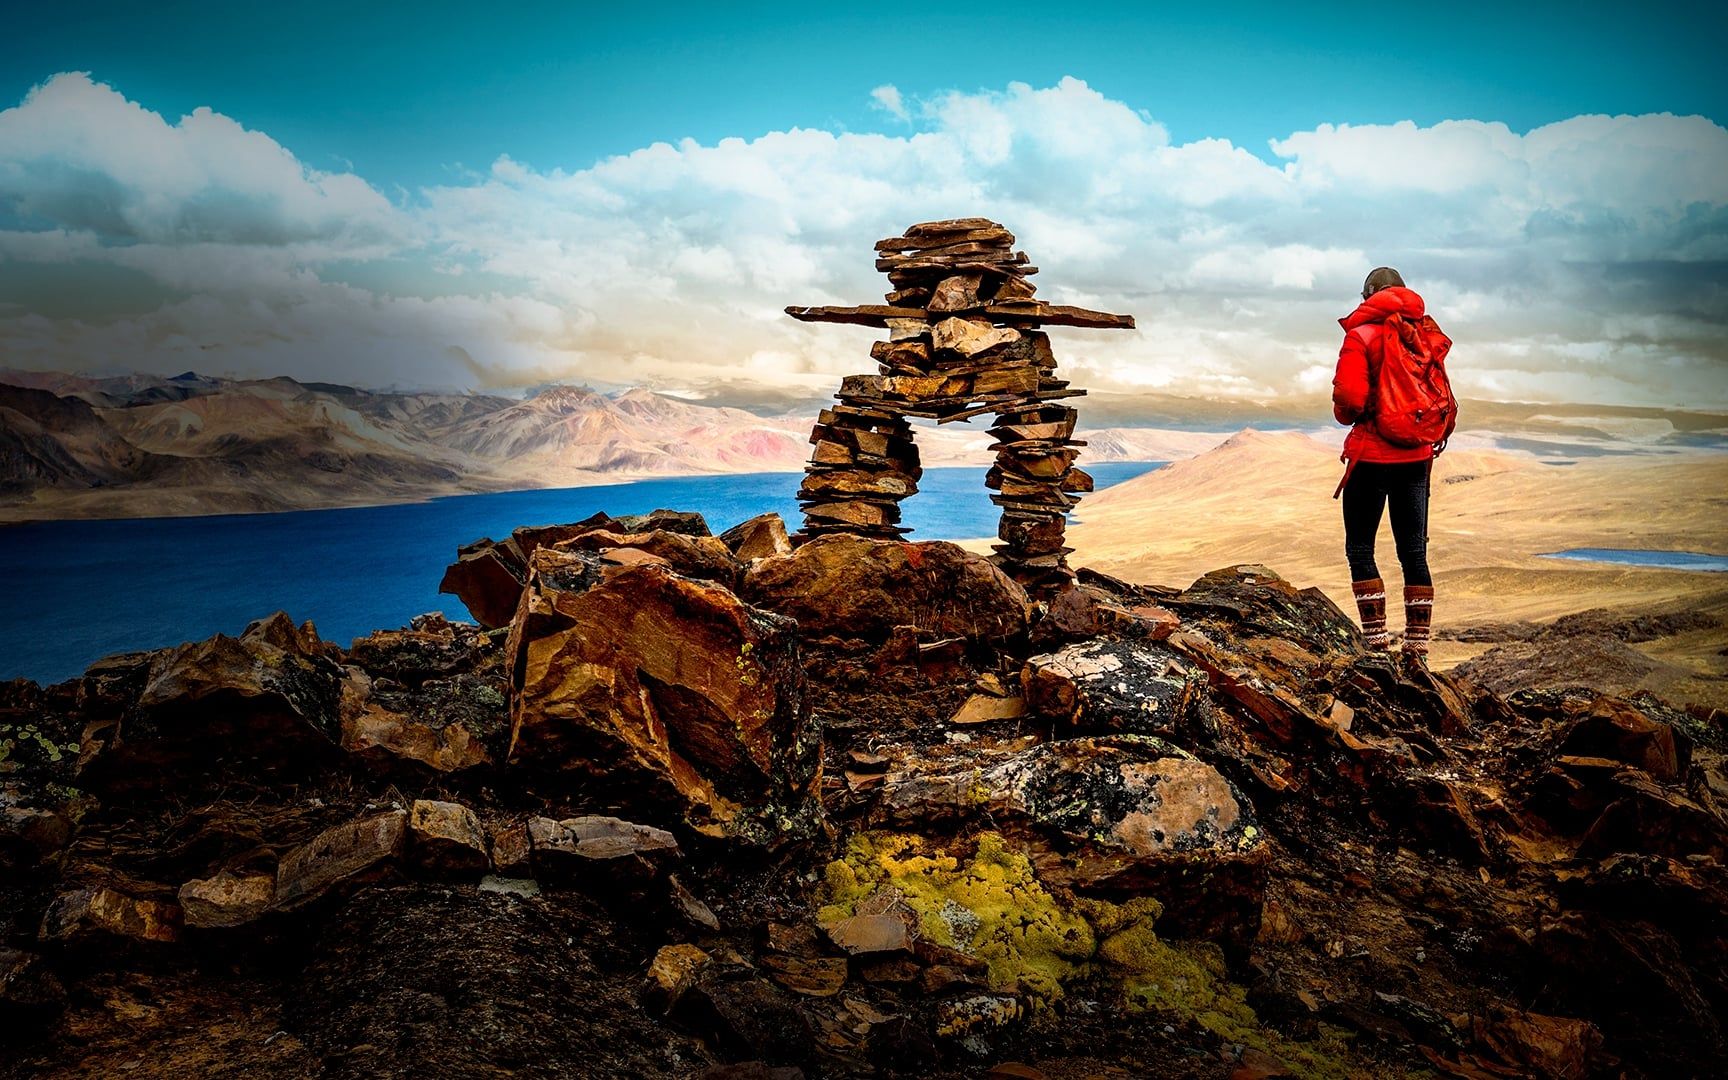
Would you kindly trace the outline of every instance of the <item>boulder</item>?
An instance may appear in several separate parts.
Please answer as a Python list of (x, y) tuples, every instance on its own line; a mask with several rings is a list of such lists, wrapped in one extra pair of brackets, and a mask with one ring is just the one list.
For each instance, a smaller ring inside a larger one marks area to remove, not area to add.
[(769, 846), (810, 829), (821, 811), (815, 796), (819, 739), (810, 711), (795, 624), (745, 604), (727, 588), (686, 578), (662, 566), (604, 567), (594, 552), (541, 550), (534, 555), (534, 573), (508, 647), (513, 678), (511, 763), (595, 793), (603, 792), (635, 817), (687, 827), (701, 835)]
[(897, 627), (914, 627), (930, 635), (997, 643), (1024, 633), (1030, 604), (1023, 589), (983, 557), (946, 542), (902, 542), (832, 533), (804, 544), (790, 555), (759, 559), (745, 571), (740, 593), (752, 604), (795, 618), (805, 637), (885, 643)]
[(359, 883), (387, 872), (403, 849), (408, 814), (404, 811), (394, 810), (329, 828), (285, 855), (279, 863), (272, 906), (279, 909), (291, 909), (311, 902), (339, 886)]
[(192, 880), (181, 886), (178, 895), (185, 926), (197, 928), (230, 928), (250, 923), (265, 913), (273, 903), (275, 892), (275, 878), (269, 874), (236, 874), (225, 869), (210, 878)]
[(455, 595), (468, 609), (480, 625), (489, 629), (507, 625), (514, 614), (526, 576), (526, 559), (513, 540), (498, 543), (486, 538), (459, 549), (457, 561), (448, 566), (439, 585), (439, 593)]
[(779, 514), (770, 512), (747, 520), (722, 533), (719, 538), (728, 548), (739, 562), (748, 563), (757, 559), (788, 554), (793, 550), (785, 525)]
[(410, 806), (407, 827), (407, 845), (410, 861), (423, 870), (441, 876), (478, 876), (486, 872), (491, 866), (486, 834), (474, 812), (462, 804), (429, 800), (416, 800)]
[(1592, 702), (1588, 712), (1574, 723), (1561, 740), (1560, 752), (1567, 755), (1606, 758), (1643, 769), (1655, 780), (1672, 783), (1683, 775), (1691, 759), (1691, 741), (1684, 732), (1651, 717), (1628, 702), (1610, 697), (1602, 697)]
[(1159, 931), (1245, 947), (1257, 932), (1270, 852), (1247, 799), (1213, 767), (1158, 739), (1138, 736), (1109, 736), (1046, 743), (1023, 750), (964, 752), (914, 761), (888, 774), (873, 816), (878, 823), (931, 835), (985, 822), (1020, 845), (1045, 883), (1101, 896), (1152, 896), (1165, 907)]
[(1191, 721), (1203, 698), (1207, 678), (1176, 652), (1153, 641), (1093, 640), (1029, 659), (1022, 672), (1023, 693), (1029, 709), (1044, 718), (1091, 732), (1175, 735)]
[(157, 787), (223, 773), (223, 766), (265, 776), (336, 758), (341, 730), (342, 670), (330, 660), (310, 624), (298, 628), (282, 613), (251, 625), (238, 639), (222, 635), (154, 653), (141, 693), (116, 726), (87, 737), (83, 752), (85, 781), (99, 790)]
[(178, 906), (169, 902), (135, 897), (108, 887), (89, 887), (63, 893), (50, 903), (43, 917), (40, 932), (41, 940), (62, 944), (96, 943), (115, 938), (137, 942), (170, 943), (179, 940), (182, 914)]

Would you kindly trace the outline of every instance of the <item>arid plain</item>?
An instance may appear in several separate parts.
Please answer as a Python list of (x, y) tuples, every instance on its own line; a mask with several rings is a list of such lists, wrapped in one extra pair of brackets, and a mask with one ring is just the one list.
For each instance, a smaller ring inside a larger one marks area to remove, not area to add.
[[(1718, 452), (1633, 453), (1569, 458), (1561, 465), (1524, 453), (1468, 448), (1449, 449), (1434, 464), (1429, 556), (1437, 591), (1436, 630), (1522, 620), (1538, 622), (1601, 607), (1623, 617), (1688, 611), (1728, 621), (1728, 574), (1641, 568), (1546, 558), (1543, 553), (1585, 547), (1723, 552), (1728, 549), (1728, 457)], [(1304, 433), (1248, 430), (1205, 453), (1088, 497), (1069, 532), (1073, 562), (1138, 582), (1184, 586), (1208, 570), (1239, 563), (1262, 563), (1300, 586), (1318, 586), (1345, 610), (1352, 610), (1339, 507), (1330, 496), (1341, 472), (1336, 449)], [(1728, 631), (1719, 624), (1634, 645), (1666, 666), (1648, 687), (1686, 699), (1716, 701), (1728, 696)], [(1434, 662), (1445, 668), (1488, 649), (1483, 642), (1436, 641)], [(1391, 590), (1402, 585), (1388, 524), (1382, 523), (1379, 564)]]

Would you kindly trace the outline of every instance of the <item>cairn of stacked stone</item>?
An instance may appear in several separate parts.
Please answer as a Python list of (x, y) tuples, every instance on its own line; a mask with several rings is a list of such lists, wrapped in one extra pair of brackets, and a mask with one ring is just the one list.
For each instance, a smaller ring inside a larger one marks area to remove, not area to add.
[(881, 538), (902, 536), (899, 501), (915, 493), (922, 470), (908, 417), (931, 418), (945, 424), (993, 412), (996, 461), (986, 480), (1002, 513), (994, 562), (1033, 591), (1048, 591), (1070, 580), (1064, 543), (1066, 516), (1082, 493), (1093, 490), (1092, 477), (1074, 465), (1083, 442), (1073, 439), (1077, 411), (1060, 401), (1085, 394), (1055, 376), (1056, 361), (1044, 325), (1133, 329), (1133, 317), (1043, 303), (1028, 278), (1037, 272), (1005, 227), (984, 218), (968, 218), (915, 224), (902, 235), (877, 241), (877, 269), (886, 272), (891, 286), (886, 305), (786, 308), (796, 319), (877, 326), (889, 334), (870, 349), (879, 372), (844, 378), (835, 405), (822, 412), (810, 438), (815, 448), (799, 493), (806, 520), (794, 543), (837, 532)]

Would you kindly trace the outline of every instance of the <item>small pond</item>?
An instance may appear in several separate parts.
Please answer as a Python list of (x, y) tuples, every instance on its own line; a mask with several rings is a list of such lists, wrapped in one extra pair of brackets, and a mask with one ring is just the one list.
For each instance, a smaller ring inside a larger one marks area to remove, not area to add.
[(1728, 555), (1693, 552), (1638, 549), (1576, 548), (1550, 553), (1542, 553), (1541, 557), (1597, 562), (1606, 562), (1639, 567), (1693, 571), (1728, 572)]

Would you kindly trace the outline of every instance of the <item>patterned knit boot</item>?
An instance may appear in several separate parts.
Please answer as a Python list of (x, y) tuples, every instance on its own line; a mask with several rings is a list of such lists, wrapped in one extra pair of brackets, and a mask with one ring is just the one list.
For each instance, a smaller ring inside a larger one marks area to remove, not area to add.
[(1352, 582), (1352, 589), (1359, 613), (1366, 645), (1371, 650), (1386, 650), (1390, 647), (1386, 621), (1386, 595), (1383, 579), (1377, 578), (1364, 580)]
[(1407, 659), (1426, 661), (1431, 633), (1431, 626), (1434, 591), (1431, 586), (1406, 586), (1404, 590), (1405, 620), (1405, 632), (1402, 652)]

